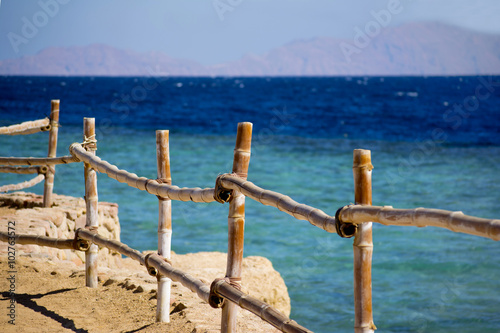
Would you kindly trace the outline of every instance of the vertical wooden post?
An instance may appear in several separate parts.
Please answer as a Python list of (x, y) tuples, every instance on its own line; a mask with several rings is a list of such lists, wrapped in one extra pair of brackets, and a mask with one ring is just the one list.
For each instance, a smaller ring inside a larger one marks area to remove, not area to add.
[[(98, 203), (97, 180), (96, 171), (89, 165), (85, 163), (85, 190), (86, 212), (86, 229), (97, 232), (98, 224)], [(85, 256), (86, 274), (86, 287), (96, 288), (98, 285), (97, 273), (98, 245), (92, 244), (86, 252)], [(84, 131), (85, 149), (95, 155), (96, 148), (95, 131), (95, 118), (84, 118)]]
[[(228, 251), (226, 275), (233, 284), (241, 285), (242, 262), (243, 258), (244, 238), (245, 210), (245, 196), (241, 193), (237, 191), (233, 191), (233, 196), (230, 202), (228, 218)], [(249, 163), (250, 161), (252, 130), (252, 123), (246, 122), (238, 124), (236, 144), (235, 146), (232, 172), (236, 174), (243, 179), (247, 179)], [(238, 306), (231, 302), (225, 302), (222, 311), (221, 333), (232, 333), (236, 332), (236, 327)]]
[[(158, 197), (159, 201), (158, 239), (158, 254), (168, 259), (171, 257), (171, 240), (172, 232), (171, 209), (171, 200), (167, 198)], [(157, 176), (161, 182), (171, 185), (172, 181), (171, 178), (169, 148), (169, 130), (157, 130), (156, 135), (157, 165)], [(169, 316), (170, 308), (171, 280), (164, 276), (158, 275), (157, 307), (156, 322), (170, 322)]]
[[(59, 112), (60, 100), (51, 100), (51, 109), (50, 120), (51, 127), (49, 133), (49, 138), (48, 157), (56, 157), (57, 153), (58, 130), (59, 124)], [(51, 165), (53, 166), (48, 166), (48, 169), (45, 175), (44, 191), (43, 200), (43, 207), (51, 207), (52, 203), (52, 196), (54, 183), (55, 169), (55, 165)]]
[[(354, 257), (354, 288), (355, 318), (354, 329), (355, 333), (373, 332), (376, 328), (373, 321), (372, 304), (372, 291), (371, 270), (373, 249), (372, 232), (372, 222), (369, 222), (360, 224), (353, 243)], [(369, 150), (355, 149), (353, 156), (353, 169), (355, 192), (355, 204), (372, 205), (372, 187), (371, 176), (373, 167), (371, 163), (371, 153)]]

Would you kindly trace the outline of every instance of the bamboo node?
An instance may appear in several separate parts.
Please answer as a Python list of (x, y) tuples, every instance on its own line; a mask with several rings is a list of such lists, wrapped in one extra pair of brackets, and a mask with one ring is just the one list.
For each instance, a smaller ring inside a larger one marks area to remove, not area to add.
[(233, 190), (229, 190), (224, 188), (222, 185), (222, 177), (225, 175), (219, 175), (216, 180), (215, 188), (214, 193), (214, 199), (218, 202), (223, 204), (232, 200), (233, 194)]
[(358, 227), (356, 224), (351, 223), (342, 221), (340, 215), (341, 215), (341, 211), (345, 208), (350, 206), (352, 205), (348, 205), (338, 209), (335, 215), (335, 227), (338, 235), (343, 238), (350, 238), (356, 235), (356, 234)]
[(374, 167), (371, 162), (365, 163), (367, 162), (361, 162), (353, 165), (353, 169), (367, 169), (369, 171), (373, 170)]

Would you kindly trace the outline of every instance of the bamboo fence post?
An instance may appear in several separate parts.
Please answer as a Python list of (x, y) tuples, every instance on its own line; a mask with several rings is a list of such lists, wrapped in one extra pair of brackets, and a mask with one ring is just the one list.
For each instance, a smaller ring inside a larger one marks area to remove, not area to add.
[[(167, 259), (171, 259), (171, 243), (172, 231), (171, 208), (171, 200), (158, 195), (159, 205), (158, 236), (158, 254)], [(157, 167), (157, 175), (159, 182), (172, 185), (170, 166), (169, 145), (169, 130), (157, 130), (156, 135)], [(160, 274), (157, 275), (158, 283), (156, 322), (170, 322), (169, 314), (170, 308), (171, 280), (167, 277)]]
[[(97, 180), (96, 172), (89, 164), (85, 164), (85, 190), (86, 212), (86, 229), (97, 232), (98, 224), (98, 203)], [(86, 252), (85, 256), (86, 274), (86, 286), (88, 287), (95, 288), (98, 286), (97, 269), (98, 245), (92, 244)], [(95, 155), (96, 146), (95, 133), (95, 118), (84, 118), (84, 146), (91, 154)]]
[[(51, 158), (56, 157), (57, 153), (58, 130), (59, 124), (59, 110), (60, 100), (52, 100), (51, 102), (50, 127), (49, 138), (48, 157)], [(54, 183), (55, 169), (55, 165), (48, 166), (48, 170), (45, 175), (45, 179), (43, 201), (43, 207), (50, 207), (52, 204), (52, 196)]]
[[(245, 197), (241, 192), (234, 190), (232, 198), (230, 202), (228, 218), (228, 250), (226, 276), (230, 279), (231, 283), (237, 286), (241, 286), (241, 280), (244, 240), (245, 208)], [(233, 173), (246, 180), (247, 178), (250, 159), (252, 131), (252, 123), (246, 122), (238, 123), (236, 144), (235, 146), (233, 164)], [(221, 333), (232, 333), (236, 332), (236, 326), (238, 307), (236, 304), (227, 301), (222, 308)]]
[[(355, 316), (354, 329), (355, 333), (360, 333), (373, 332), (376, 328), (373, 321), (372, 304), (372, 292), (371, 269), (373, 249), (372, 232), (372, 222), (367, 222), (359, 225), (353, 242), (354, 260), (354, 288)], [(353, 170), (355, 193), (355, 204), (372, 205), (372, 188), (371, 175), (373, 167), (371, 163), (371, 154), (370, 150), (355, 149), (353, 155)]]

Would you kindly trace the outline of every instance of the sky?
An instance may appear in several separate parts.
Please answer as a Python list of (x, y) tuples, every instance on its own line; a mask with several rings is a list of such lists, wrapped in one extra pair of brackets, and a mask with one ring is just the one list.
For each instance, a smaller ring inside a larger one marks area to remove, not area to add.
[(140, 52), (159, 51), (176, 58), (190, 59), (206, 65), (221, 63), (238, 59), (246, 54), (261, 54), (294, 40), (321, 37), (330, 37), (350, 39), (354, 37), (356, 27), (363, 28), (369, 22), (375, 19), (373, 13), (390, 13), (386, 16), (389, 27), (417, 21), (437, 21), (483, 32), (500, 34), (500, 0), (275, 0), (111, 0), (0, 0), (0, 60), (32, 55), (47, 47), (80, 46), (99, 43)]

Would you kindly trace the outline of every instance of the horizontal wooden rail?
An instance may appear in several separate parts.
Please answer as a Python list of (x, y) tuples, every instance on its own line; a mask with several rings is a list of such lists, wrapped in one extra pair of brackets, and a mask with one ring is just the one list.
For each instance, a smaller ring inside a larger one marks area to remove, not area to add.
[(488, 219), (480, 218), (466, 215), (459, 211), (455, 212), (437, 209), (418, 208), (414, 209), (395, 209), (390, 206), (378, 206), (350, 205), (342, 208), (339, 213), (339, 219), (343, 222), (355, 223), (356, 224), (366, 222), (375, 222), (386, 225), (412, 226), (421, 227), (431, 226), (443, 228), (456, 232), (464, 233), (489, 238), (498, 241), (500, 238), (500, 220)]
[[(210, 290), (208, 286), (200, 280), (195, 278), (188, 274), (180, 270), (174, 268), (164, 260), (165, 259), (156, 254), (145, 255), (121, 242), (107, 239), (97, 234), (84, 229), (79, 229), (77, 232), (77, 237), (87, 240), (102, 247), (106, 247), (128, 257), (140, 262), (140, 264), (148, 268), (148, 272), (155, 274), (159, 272), (175, 281), (179, 282), (192, 291), (198, 294), (199, 297), (208, 303), (208, 298)], [(156, 271), (150, 271), (151, 266), (152, 267), (156, 268)], [(150, 259), (151, 263), (146, 261), (146, 259)]]
[(49, 118), (43, 118), (45, 119), (24, 122), (22, 123), (4, 127), (0, 127), (0, 135), (26, 135), (35, 133), (43, 131), (48, 131), (51, 127)]
[(229, 300), (234, 303), (258, 316), (263, 320), (269, 323), (281, 331), (288, 333), (311, 333), (313, 332), (303, 327), (287, 317), (280, 312), (264, 302), (261, 301), (256, 298), (242, 292), (223, 279), (217, 279), (212, 285), (212, 289), (217, 295)]
[(301, 204), (295, 201), (288, 196), (275, 192), (261, 188), (250, 182), (231, 174), (225, 174), (218, 177), (223, 188), (227, 189), (236, 190), (242, 193), (246, 196), (265, 205), (272, 206), (300, 220), (305, 220), (309, 222), (313, 225), (332, 233), (336, 233), (335, 222), (335, 217), (327, 215), (327, 214), (319, 209), (303, 204)]
[(162, 257), (155, 253), (152, 253), (147, 259), (148, 265), (156, 268), (160, 274), (169, 278), (174, 281), (180, 282), (184, 286), (190, 290), (195, 293), (204, 301), (208, 303), (210, 292), (209, 286), (200, 280), (187, 273), (175, 268), (171, 265)]
[(163, 184), (155, 180), (137, 176), (136, 174), (130, 173), (125, 170), (121, 170), (100, 158), (91, 154), (84, 149), (81, 144), (76, 143), (70, 146), (70, 150), (71, 154), (83, 162), (89, 164), (96, 170), (107, 175), (109, 177), (127, 185), (161, 197), (173, 200), (185, 201), (202, 202), (207, 203), (215, 201), (213, 196), (214, 188), (179, 188), (178, 186)]
[(13, 235), (9, 236), (7, 232), (0, 232), (0, 241), (9, 242), (9, 243), (13, 242), (16, 244), (35, 244), (41, 246), (45, 246), (60, 249), (75, 249), (74, 245), (75, 243), (73, 239), (60, 239), (37, 235)]
[(39, 174), (39, 175), (32, 179), (31, 180), (16, 184), (6, 185), (0, 187), (0, 193), (5, 192), (20, 190), (32, 187), (43, 181), (45, 178), (44, 174)]
[[(155, 195), (173, 200), (201, 202), (214, 202), (214, 188), (180, 188), (177, 186), (165, 184), (161, 184), (154, 180), (138, 176), (125, 170), (121, 170), (108, 162), (103, 160), (97, 156), (93, 156), (84, 149), (81, 144), (76, 143), (71, 145), (70, 150), (71, 154), (80, 160), (91, 165), (95, 169), (120, 182)], [(263, 204), (272, 206), (300, 220), (307, 220), (312, 224), (329, 232), (335, 233), (335, 217), (330, 216), (320, 210), (313, 207), (298, 203), (289, 197), (276, 192), (265, 190), (251, 183), (231, 174), (226, 174), (219, 177), (223, 188), (240, 191), (245, 195)]]
[(33, 174), (37, 173), (39, 174), (43, 173), (44, 174), (48, 171), (48, 167), (46, 166), (34, 167), (18, 167), (4, 166), (0, 166), (0, 173), (4, 173), (25, 174)]
[(67, 164), (72, 163), (79, 162), (79, 159), (72, 156), (61, 156), (63, 157), (46, 158), (24, 157), (0, 157), (0, 165), (8, 165), (12, 166), (21, 165), (48, 165)]
[(106, 247), (119, 253), (129, 257), (135, 260), (140, 262), (141, 265), (145, 266), (145, 255), (138, 251), (118, 241), (112, 240), (107, 239), (100, 236), (96, 233), (83, 229), (77, 229), (75, 237), (80, 238), (91, 242), (102, 247)]

